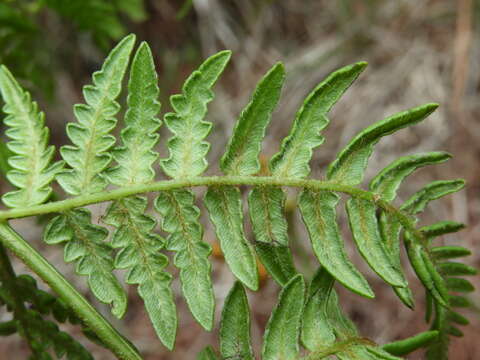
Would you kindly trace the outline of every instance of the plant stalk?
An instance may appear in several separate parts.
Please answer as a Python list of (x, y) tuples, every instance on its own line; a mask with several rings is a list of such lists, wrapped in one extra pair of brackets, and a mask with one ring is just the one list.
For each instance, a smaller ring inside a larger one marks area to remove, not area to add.
[(393, 206), (388, 202), (378, 198), (377, 194), (355, 187), (321, 180), (309, 179), (247, 176), (206, 176), (183, 179), (164, 180), (147, 184), (134, 185), (103, 192), (78, 196), (59, 201), (50, 202), (46, 204), (4, 211), (0, 211), (0, 221), (4, 220), (65, 211), (75, 208), (102, 202), (115, 200), (133, 195), (158, 191), (166, 191), (190, 187), (205, 186), (221, 186), (225, 185), (236, 186), (282, 186), (304, 188), (319, 191), (330, 191), (344, 193), (354, 197), (371, 201), (388, 213), (392, 214), (402, 225), (408, 231), (422, 244), (426, 246), (426, 241), (423, 235), (416, 229), (414, 220), (407, 214)]

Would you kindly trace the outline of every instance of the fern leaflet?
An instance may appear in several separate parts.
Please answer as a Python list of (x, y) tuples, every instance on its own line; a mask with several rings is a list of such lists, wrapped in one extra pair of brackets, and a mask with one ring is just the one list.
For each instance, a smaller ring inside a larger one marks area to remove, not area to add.
[(9, 207), (25, 207), (40, 204), (46, 201), (52, 193), (50, 184), (56, 175), (63, 167), (63, 162), (51, 163), (54, 153), (54, 146), (48, 146), (49, 131), (44, 124), (44, 114), (38, 110), (38, 105), (32, 101), (29, 93), (23, 90), (6, 67), (2, 66), (0, 70), (0, 91), (5, 102), (4, 111), (8, 115), (4, 120), (5, 125), (9, 127), (5, 134), (12, 140), (7, 143), (8, 149), (14, 154), (8, 158), (8, 163), (11, 168), (7, 173), (8, 181), (20, 189), (2, 195), (3, 202)]

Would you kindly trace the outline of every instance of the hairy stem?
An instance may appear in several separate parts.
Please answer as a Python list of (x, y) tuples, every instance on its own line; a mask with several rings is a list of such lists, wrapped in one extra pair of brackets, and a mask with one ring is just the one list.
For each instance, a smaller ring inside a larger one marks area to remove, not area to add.
[(209, 177), (197, 177), (182, 179), (166, 180), (145, 184), (128, 186), (109, 191), (79, 196), (60, 201), (51, 202), (41, 205), (4, 211), (0, 211), (0, 221), (4, 220), (65, 211), (78, 207), (108, 201), (120, 199), (125, 197), (142, 193), (173, 190), (189, 187), (204, 186), (218, 186), (225, 185), (238, 186), (242, 185), (253, 186), (282, 186), (304, 188), (318, 191), (323, 190), (344, 193), (354, 197), (375, 202), (377, 206), (394, 216), (408, 232), (425, 245), (425, 238), (415, 227), (414, 222), (410, 216), (385, 201), (378, 198), (374, 193), (355, 187), (327, 181), (308, 179), (247, 176), (211, 176)]
[(18, 321), (23, 330), (24, 335), (32, 354), (39, 356), (38, 352), (33, 345), (34, 340), (28, 328), (28, 321), (26, 318), (27, 310), (23, 301), (18, 297), (15, 284), (16, 276), (7, 253), (3, 245), (0, 243), (0, 281), (7, 289), (8, 295), (10, 298), (10, 305), (13, 309), (14, 319)]
[(62, 300), (64, 300), (103, 342), (119, 359), (130, 360), (141, 360), (141, 357), (128, 341), (111, 326), (103, 316), (99, 314), (81, 294), (77, 292), (73, 286), (39, 253), (32, 247), (5, 222), (0, 222), (0, 240), (3, 244), (7, 248), (24, 262), (28, 267), (48, 284), (52, 290), (56, 292)]

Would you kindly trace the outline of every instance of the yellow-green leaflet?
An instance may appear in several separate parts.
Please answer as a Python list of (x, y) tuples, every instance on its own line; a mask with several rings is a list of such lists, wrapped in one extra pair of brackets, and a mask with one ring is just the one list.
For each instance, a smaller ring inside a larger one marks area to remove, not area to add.
[(231, 51), (222, 51), (208, 58), (197, 70), (192, 73), (183, 86), (181, 94), (171, 96), (170, 101), (174, 111), (165, 115), (165, 123), (174, 136), (168, 140), (169, 158), (161, 161), (162, 170), (171, 178), (185, 178), (202, 174), (207, 167), (206, 155), (211, 145), (204, 140), (211, 130), (211, 123), (203, 120), (207, 112), (207, 105), (214, 97), (212, 88), (223, 71), (231, 56)]
[(260, 163), (258, 157), (261, 150), (261, 143), (265, 135), (265, 131), (270, 121), (272, 113), (279, 100), (281, 90), (285, 77), (285, 71), (282, 64), (278, 62), (261, 80), (255, 90), (249, 103), (241, 113), (228, 144), (225, 154), (222, 156), (220, 164), (221, 169), (225, 174), (234, 175), (251, 175), (257, 173), (260, 169)]
[(145, 197), (135, 196), (137, 197), (128, 197), (112, 203), (103, 218), (104, 222), (116, 228), (111, 243), (112, 247), (119, 249), (115, 258), (114, 265), (116, 269), (129, 269), (125, 279), (128, 284), (138, 284), (138, 293), (144, 301), (146, 309), (156, 333), (164, 345), (169, 349), (173, 349), (175, 339), (177, 323), (176, 308), (172, 291), (170, 287), (172, 276), (164, 270), (168, 263), (168, 258), (160, 252), (164, 245), (164, 240), (158, 235), (152, 232), (156, 225), (156, 220), (146, 213), (147, 201)]
[(153, 180), (156, 175), (151, 165), (158, 159), (158, 153), (153, 150), (159, 139), (158, 130), (162, 123), (157, 117), (161, 106), (158, 100), (159, 92), (157, 75), (151, 51), (148, 45), (144, 41), (139, 47), (132, 61), (128, 86), (127, 109), (124, 120), (125, 126), (121, 132), (122, 146), (114, 148), (112, 152), (114, 160), (118, 164), (108, 170), (107, 175), (110, 183), (120, 186), (127, 184), (136, 184), (149, 182)]
[(335, 280), (322, 266), (316, 273), (311, 283), (308, 296), (303, 315), (302, 323), (301, 340), (304, 347), (311, 351), (317, 351), (326, 348), (331, 345), (336, 341), (336, 336), (331, 324), (329, 304)]
[(195, 205), (195, 195), (187, 189), (167, 192), (160, 192), (155, 202), (155, 208), (163, 217), (162, 227), (169, 235), (166, 246), (168, 250), (176, 252), (174, 263), (180, 270), (180, 277), (183, 293), (193, 317), (207, 330), (212, 330), (215, 303), (211, 278), (211, 266), (208, 258), (212, 250), (210, 245), (202, 240), (203, 234), (203, 228), (198, 219), (200, 214), (199, 210)]
[(373, 202), (361, 199), (351, 199), (347, 201), (347, 211), (351, 230), (358, 249), (363, 257), (374, 271), (388, 283), (396, 287), (406, 287), (407, 283), (401, 270), (398, 263), (392, 260), (389, 252), (381, 238), (376, 215), (376, 208)]
[(272, 157), (269, 165), (272, 175), (280, 177), (306, 177), (310, 172), (309, 162), (313, 153), (313, 149), (317, 147), (323, 143), (324, 137), (320, 135), (320, 131), (328, 125), (329, 121), (326, 115), (338, 100), (365, 68), (367, 64), (363, 61), (340, 69), (332, 73), (323, 81), (310, 93), (297, 113), (290, 132), (288, 136), (283, 140), (280, 151)]
[(425, 331), (414, 336), (401, 340), (389, 343), (382, 346), (382, 349), (394, 355), (402, 356), (421, 348), (426, 346), (438, 337), (439, 333), (438, 331)]
[(214, 225), (218, 239), (226, 261), (234, 275), (244, 284), (252, 290), (258, 290), (258, 272), (254, 252), (252, 247), (245, 237), (243, 226), (243, 216), (240, 193), (237, 188), (228, 186), (222, 186), (220, 187), (210, 187), (207, 192), (204, 199), (211, 220)]
[(335, 160), (329, 165), (327, 173), (327, 178), (332, 181), (338, 182), (343, 184), (354, 185), (361, 183), (368, 160), (373, 151), (375, 144), (383, 137), (401, 129), (417, 123), (423, 120), (433, 112), (439, 106), (436, 104), (427, 104), (391, 116), (370, 126), (361, 132), (351, 140), (347, 146), (340, 152)]
[(444, 180), (434, 181), (424, 187), (413, 195), (401, 206), (401, 210), (405, 211), (413, 215), (419, 213), (423, 211), (430, 201), (440, 198), (444, 196), (458, 191), (462, 189), (465, 185), (465, 181), (462, 179), (457, 179), (455, 180)]
[(129, 35), (122, 40), (110, 53), (106, 59), (100, 71), (95, 72), (92, 77), (93, 85), (84, 85), (83, 92), (86, 104), (78, 104), (74, 106), (74, 112), (78, 122), (67, 124), (67, 134), (74, 145), (64, 145), (60, 150), (62, 157), (70, 167), (56, 176), (57, 180), (64, 190), (71, 195), (77, 195), (102, 191), (107, 186), (107, 180), (101, 174), (108, 166), (113, 158), (109, 151), (115, 143), (115, 137), (110, 135), (110, 131), (115, 127), (117, 122), (115, 116), (120, 109), (120, 105), (115, 100), (121, 92), (122, 81), (127, 68), (135, 40), (135, 35)]
[(262, 351), (262, 360), (275, 360), (280, 359), (289, 360), (293, 360), (297, 359), (299, 348), (299, 340), (301, 321), (305, 296), (305, 284), (302, 275), (295, 275), (281, 291), (278, 302), (272, 313), (267, 325), (264, 335), (264, 341)]
[(445, 152), (431, 152), (429, 153), (424, 153), (407, 156), (402, 157), (396, 160), (386, 167), (371, 181), (369, 186), (371, 190), (378, 194), (387, 201), (391, 201), (396, 198), (396, 193), (403, 180), (414, 171), (419, 168), (428, 165), (436, 164), (444, 162), (451, 158), (451, 155)]
[(240, 282), (236, 281), (226, 299), (222, 313), (222, 317), (220, 327), (220, 347), (222, 358), (227, 359), (234, 359), (253, 360), (255, 359), (251, 345), (250, 334), (250, 314), (248, 300), (244, 289)]
[(303, 221), (307, 228), (309, 234), (313, 249), (318, 260), (333, 277), (343, 285), (349, 289), (365, 297), (373, 298), (374, 294), (366, 280), (350, 261), (347, 256), (337, 223), (336, 216), (336, 206), (339, 200), (339, 196), (334, 193), (325, 191), (320, 192), (316, 192), (309, 190), (304, 190), (301, 194), (299, 200), (299, 205)]
[(63, 161), (52, 163), (52, 159), (54, 155), (54, 146), (48, 146), (49, 131), (44, 124), (44, 114), (39, 111), (37, 103), (32, 101), (29, 93), (23, 90), (6, 67), (2, 66), (0, 70), (0, 92), (5, 103), (3, 111), (8, 115), (2, 120), (8, 128), (5, 133), (11, 140), (6, 145), (11, 154), (3, 151), (2, 155), (9, 155), (8, 162), (7, 180), (19, 189), (4, 194), (1, 199), (9, 208), (24, 207), (40, 204), (46, 201), (52, 192), (50, 184), (56, 175), (63, 167)]
[(64, 257), (66, 262), (77, 261), (76, 272), (80, 275), (88, 276), (88, 284), (94, 295), (101, 301), (112, 306), (112, 312), (116, 317), (120, 318), (124, 315), (127, 305), (127, 297), (121, 285), (112, 273), (113, 269), (112, 248), (110, 244), (105, 242), (108, 232), (105, 228), (91, 224), (91, 213), (88, 209), (79, 208), (53, 218), (46, 227), (44, 234), (44, 240), (48, 245), (57, 244), (65, 242)]

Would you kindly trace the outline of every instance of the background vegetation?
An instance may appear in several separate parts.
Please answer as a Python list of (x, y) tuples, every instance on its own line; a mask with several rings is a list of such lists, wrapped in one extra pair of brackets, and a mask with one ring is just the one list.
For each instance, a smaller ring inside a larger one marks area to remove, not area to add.
[[(215, 132), (209, 137), (212, 143), (211, 162), (217, 164), (240, 109), (245, 105), (256, 82), (275, 61), (282, 60), (286, 65), (287, 79), (282, 98), (266, 139), (263, 156), (266, 160), (277, 151), (278, 141), (286, 135), (295, 112), (304, 97), (329, 72), (343, 65), (362, 60), (369, 61), (369, 69), (346, 94), (331, 114), (331, 125), (325, 133), (327, 140), (312, 162), (313, 176), (323, 169), (352, 135), (373, 122), (393, 113), (427, 102), (441, 103), (440, 109), (422, 124), (382, 140), (371, 160), (370, 169), (378, 170), (400, 155), (429, 150), (448, 150), (455, 158), (443, 165), (418, 172), (400, 196), (402, 200), (430, 179), (464, 177), (468, 184), (467, 189), (438, 203), (429, 213), (430, 220), (449, 219), (467, 223), (468, 228), (455, 237), (445, 239), (450, 243), (460, 242), (477, 254), (468, 258), (470, 265), (480, 267), (480, 160), (480, 65), (479, 0), (431, 0), (427, 1), (349, 0), (327, 1), (299, 0), (72, 0), (0, 0), (0, 63), (5, 63), (41, 103), (55, 144), (64, 144), (64, 124), (72, 119), (71, 105), (81, 101), (81, 85), (89, 82), (90, 74), (99, 67), (106, 51), (124, 34), (134, 31), (140, 40), (147, 40), (152, 47), (160, 78), (162, 113), (169, 109), (168, 96), (178, 91), (186, 76), (207, 56), (222, 49), (233, 49), (232, 63), (216, 90), (217, 97), (210, 107), (210, 120), (215, 123)], [(368, 277), (378, 298), (372, 302), (340, 289), (341, 299), (363, 334), (384, 342), (419, 332), (426, 327), (419, 313), (408, 310), (376, 276)], [(216, 334), (206, 332), (195, 322), (179, 296), (179, 330), (175, 352), (171, 355), (160, 345), (136, 295), (132, 291), (127, 316), (118, 326), (146, 355), (145, 359), (191, 359), (205, 344), (215, 342)], [(44, 247), (38, 236), (39, 230), (33, 219), (17, 221), (14, 225), (87, 295), (84, 279), (73, 275), (73, 267), (64, 263), (60, 249)], [(253, 339), (258, 339), (277, 297), (278, 286), (265, 277), (260, 291), (250, 298), (254, 319), (252, 323)], [(299, 269), (311, 275), (317, 264), (296, 211), (289, 214), (292, 246)], [(453, 359), (474, 359), (479, 352), (480, 316), (478, 311), (468, 314), (473, 323), (465, 328), (466, 337), (454, 341), (452, 348)], [(225, 297), (234, 279), (217, 250), (214, 265), (215, 292), (217, 296), (217, 321)], [(0, 354), (15, 354), (14, 359), (25, 359), (24, 344), (18, 336), (11, 336), (0, 341)], [(96, 359), (111, 359), (111, 354), (88, 343)], [(206, 228), (205, 236), (216, 248), (213, 228)], [(480, 297), (474, 292), (470, 298), (479, 308)], [(355, 261), (365, 274), (370, 272), (361, 261)], [(417, 291), (417, 306), (422, 307), (423, 296)], [(158, 149), (163, 157), (167, 154), (164, 145)], [(422, 288), (411, 278), (413, 290)], [(19, 272), (27, 271), (20, 264), (15, 264)], [(479, 277), (470, 279), (479, 287)], [(411, 359), (422, 358), (421, 354), (413, 354)], [(174, 288), (178, 293), (179, 285), (176, 279)], [(2, 180), (3, 193), (7, 184)], [(351, 251), (354, 261), (358, 254)], [(7, 166), (0, 161), (2, 171)]]

